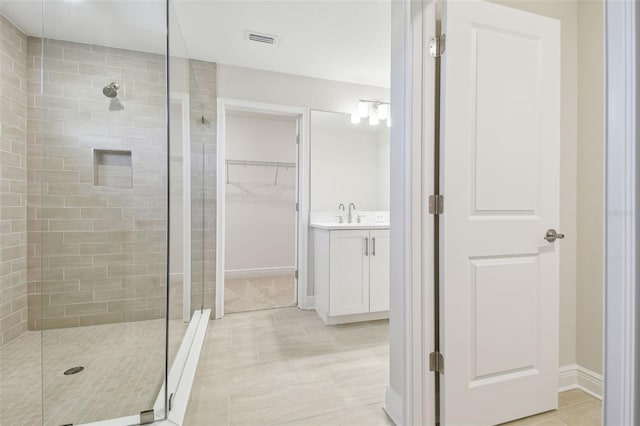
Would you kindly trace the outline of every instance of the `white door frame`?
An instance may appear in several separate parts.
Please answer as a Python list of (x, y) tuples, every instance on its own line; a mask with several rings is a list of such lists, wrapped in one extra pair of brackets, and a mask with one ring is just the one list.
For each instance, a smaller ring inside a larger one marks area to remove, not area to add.
[(435, 35), (435, 0), (404, 0), (392, 2), (391, 79), (392, 124), (391, 129), (391, 197), (390, 226), (391, 235), (390, 350), (390, 382), (386, 392), (384, 409), (396, 425), (435, 425), (435, 375), (428, 370), (428, 354), (434, 349), (434, 245), (434, 219), (427, 212), (428, 198), (434, 187), (434, 154), (435, 60), (423, 54), (428, 43), (428, 38)]
[(188, 93), (171, 92), (169, 100), (170, 104), (179, 104), (181, 107), (182, 131), (182, 167), (183, 174), (182, 178), (183, 192), (183, 296), (183, 322), (189, 322), (191, 318), (191, 200), (191, 146), (190, 142), (191, 138), (190, 131), (190, 98)]
[(298, 146), (297, 172), (298, 202), (298, 226), (296, 232), (297, 238), (296, 245), (298, 277), (297, 281), (296, 292), (298, 306), (303, 309), (312, 307), (307, 306), (307, 263), (308, 243), (309, 207), (309, 125), (309, 109), (287, 106), (226, 98), (217, 98), (217, 201), (216, 272), (216, 287), (214, 304), (215, 308), (215, 319), (221, 319), (224, 315), (225, 252), (226, 162), (226, 138), (225, 128), (227, 111), (239, 111), (252, 112), (291, 117), (299, 119), (300, 139)]
[(636, 402), (639, 392), (640, 373), (638, 355), (639, 294), (637, 287), (640, 280), (640, 271), (637, 266), (639, 233), (638, 222), (638, 201), (640, 197), (640, 187), (637, 182), (639, 175), (638, 142), (640, 122), (638, 118), (640, 98), (637, 60), (640, 54), (640, 45), (637, 40), (640, 29), (640, 8), (636, 2), (628, 0), (605, 0), (606, 84), (606, 174), (605, 257), (605, 298), (604, 425), (626, 425), (639, 424), (640, 414)]

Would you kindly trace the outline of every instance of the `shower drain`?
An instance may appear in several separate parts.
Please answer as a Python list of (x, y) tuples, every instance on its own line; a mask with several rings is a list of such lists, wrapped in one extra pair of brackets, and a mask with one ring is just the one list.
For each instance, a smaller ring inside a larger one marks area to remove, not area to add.
[(75, 366), (77, 367), (73, 367), (65, 371), (64, 370), (64, 375), (73, 375), (81, 372), (85, 369), (84, 368), (83, 366)]

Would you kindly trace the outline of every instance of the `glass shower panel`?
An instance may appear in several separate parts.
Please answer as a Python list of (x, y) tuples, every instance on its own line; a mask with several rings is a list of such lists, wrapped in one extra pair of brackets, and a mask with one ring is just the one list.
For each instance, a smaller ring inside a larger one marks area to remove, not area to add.
[(192, 209), (192, 200), (197, 194), (192, 188), (192, 173), (198, 173), (198, 164), (192, 164), (191, 141), (191, 105), (192, 89), (190, 83), (190, 62), (188, 53), (172, 2), (169, 6), (169, 153), (169, 197), (170, 228), (169, 237), (169, 281), (170, 297), (168, 320), (168, 385), (167, 398), (172, 400), (182, 377), (182, 373), (194, 334), (194, 326), (189, 329), (192, 318), (191, 303), (191, 287), (198, 278), (193, 276), (191, 265), (193, 232), (192, 227), (193, 218), (201, 212)]
[(29, 39), (30, 94), (35, 100), (37, 113), (31, 135), (41, 166), (27, 176), (34, 195), (28, 209), (29, 219), (41, 230), (28, 245), (40, 264), (40, 273), (32, 276), (30, 299), (41, 306), (29, 312), (30, 327), (42, 331), (43, 424), (78, 424), (130, 416), (137, 422), (141, 412), (151, 410), (163, 417), (165, 400), (163, 389), (167, 365), (166, 349), (168, 292), (169, 179), (169, 153), (167, 140), (166, 6), (165, 0), (76, 2), (44, 0), (43, 37)]

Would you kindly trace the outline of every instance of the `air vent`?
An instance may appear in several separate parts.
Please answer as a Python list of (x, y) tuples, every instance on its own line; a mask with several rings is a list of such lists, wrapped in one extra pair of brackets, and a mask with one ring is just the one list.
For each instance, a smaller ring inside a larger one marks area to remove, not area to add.
[(263, 44), (268, 45), (277, 46), (279, 43), (279, 37), (273, 35), (251, 31), (245, 31), (245, 40), (250, 42)]

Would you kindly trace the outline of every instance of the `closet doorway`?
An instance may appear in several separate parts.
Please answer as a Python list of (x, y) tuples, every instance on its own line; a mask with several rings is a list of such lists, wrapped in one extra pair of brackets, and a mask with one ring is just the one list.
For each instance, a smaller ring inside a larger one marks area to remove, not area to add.
[(223, 254), (217, 275), (216, 317), (220, 318), (226, 313), (243, 312), (297, 306), (298, 234), (298, 146), (300, 122), (300, 115), (288, 112), (258, 109), (228, 102), (221, 107), (223, 117), (219, 136), (218, 161), (219, 173), (224, 171), (223, 188), (219, 193), (220, 206), (218, 211), (223, 213), (218, 229), (222, 230), (218, 247), (222, 249)]

